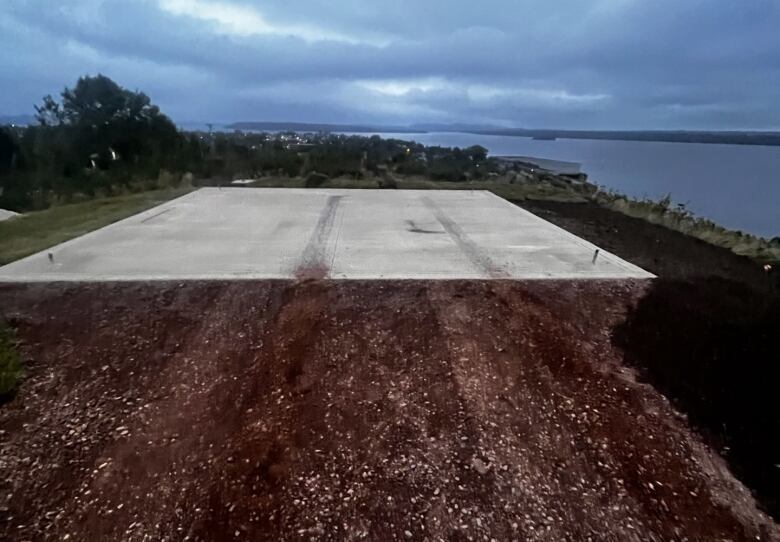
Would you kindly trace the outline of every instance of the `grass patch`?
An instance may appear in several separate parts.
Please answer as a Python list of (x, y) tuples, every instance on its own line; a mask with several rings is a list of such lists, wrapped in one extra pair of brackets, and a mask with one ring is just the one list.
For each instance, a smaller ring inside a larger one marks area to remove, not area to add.
[[(297, 177), (293, 178), (283, 178), (271, 177), (269, 178), (263, 178), (256, 180), (249, 185), (251, 187), (274, 188), (305, 188), (305, 179)], [(235, 187), (235, 185), (223, 185), (226, 186)]]
[(15, 338), (11, 329), (6, 326), (3, 322), (0, 322), (0, 402), (6, 399), (13, 393), (20, 378), (22, 377), (23, 371), (20, 357), (15, 347)]
[(0, 265), (6, 264), (107, 225), (187, 193), (192, 188), (165, 189), (91, 200), (79, 203), (55, 206), (45, 210), (28, 213), (5, 221), (0, 222)]
[[(316, 188), (332, 188), (355, 189), (376, 189), (380, 187), (376, 179), (355, 179), (340, 177), (325, 180)], [(259, 179), (251, 183), (250, 187), (274, 188), (306, 188), (306, 180), (300, 177), (286, 178), (269, 177)]]
[(574, 186), (568, 187), (555, 186), (543, 181), (531, 184), (511, 184), (489, 181), (462, 181), (454, 182), (411, 178), (398, 181), (398, 189), (465, 190), (487, 190), (505, 199), (512, 201), (522, 201), (527, 199), (536, 200), (547, 200), (565, 202), (587, 202), (585, 195), (577, 191)]

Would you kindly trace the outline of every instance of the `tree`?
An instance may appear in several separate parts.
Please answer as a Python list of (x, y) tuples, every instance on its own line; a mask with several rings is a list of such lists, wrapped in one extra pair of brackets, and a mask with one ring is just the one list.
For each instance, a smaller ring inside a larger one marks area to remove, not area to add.
[(28, 191), (28, 187), (23, 177), (17, 174), (16, 169), (19, 161), (20, 149), (18, 141), (13, 132), (9, 129), (0, 126), (0, 208), (16, 210), (21, 210), (29, 204), (31, 199)]
[(166, 156), (183, 143), (175, 126), (144, 93), (124, 89), (108, 77), (100, 75), (81, 77), (73, 88), (65, 88), (61, 94), (61, 102), (57, 102), (50, 96), (45, 97), (41, 105), (36, 107), (37, 118), (41, 126), (66, 132), (69, 150), (66, 161), (85, 167), (95, 164), (105, 168), (115, 160), (138, 166), (142, 161), (152, 175), (154, 169), (165, 166)]
[(15, 147), (12, 160), (13, 170), (9, 172), (7, 139), (0, 135), (0, 183), (5, 193), (0, 199), (21, 209), (46, 206), (53, 196), (66, 198), (75, 193), (93, 194), (102, 189), (109, 190), (116, 186), (140, 179), (156, 179), (162, 169), (179, 171), (189, 166), (189, 156), (200, 157), (199, 149), (186, 141), (174, 125), (143, 92), (126, 90), (105, 75), (80, 77), (74, 88), (64, 88), (59, 100), (47, 95), (35, 109), (38, 125), (29, 127), (15, 134)]
[(56, 126), (62, 124), (64, 117), (59, 104), (53, 99), (51, 95), (48, 95), (43, 98), (43, 103), (39, 106), (35, 106), (36, 113), (35, 117), (41, 126)]
[(488, 151), (487, 149), (479, 145), (475, 145), (467, 148), (462, 151), (473, 161), (475, 162), (482, 162), (486, 160)]
[(18, 146), (10, 131), (0, 126), (0, 175), (10, 172), (18, 152)]
[[(150, 99), (147, 95), (141, 92), (132, 92), (121, 87), (108, 77), (100, 74), (94, 77), (81, 77), (73, 89), (66, 88), (61, 94), (62, 100), (60, 113), (65, 122), (72, 125), (79, 125), (100, 126), (119, 121), (149, 121), (161, 115), (158, 107), (151, 104)], [(56, 112), (58, 104), (54, 103), (53, 107)], [(45, 97), (43, 105), (48, 105)]]

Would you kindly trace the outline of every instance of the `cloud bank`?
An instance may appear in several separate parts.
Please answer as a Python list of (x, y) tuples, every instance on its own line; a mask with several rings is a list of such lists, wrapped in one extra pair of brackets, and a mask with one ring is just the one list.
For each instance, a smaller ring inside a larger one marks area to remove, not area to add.
[(773, 0), (652, 0), (486, 0), (468, 3), (439, 0), (378, 2), (371, 0), (266, 0), (8, 0), (0, 5), (0, 113), (28, 113), (44, 94), (58, 92), (84, 74), (105, 73), (124, 86), (144, 90), (176, 121), (289, 120), (293, 121), (381, 123), (452, 122), (531, 127), (644, 129), (780, 129), (780, 31), (780, 3)]

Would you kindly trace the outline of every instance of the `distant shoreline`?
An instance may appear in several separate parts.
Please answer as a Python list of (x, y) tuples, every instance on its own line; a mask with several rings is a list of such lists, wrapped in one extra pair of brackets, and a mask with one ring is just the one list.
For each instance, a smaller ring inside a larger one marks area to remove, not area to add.
[(379, 133), (418, 134), (437, 132), (520, 137), (525, 137), (540, 140), (575, 139), (625, 141), (683, 143), (718, 144), (780, 146), (780, 132), (740, 131), (633, 130), (576, 130), (475, 127), (452, 125), (375, 126), (359, 125), (284, 122), (238, 122), (223, 126), (228, 130), (286, 131), (305, 132), (326, 132)]
[(429, 133), (425, 130), (413, 129), (407, 127), (397, 126), (376, 126), (316, 123), (282, 122), (238, 122), (230, 124), (224, 125), (224, 128), (231, 130), (243, 130), (266, 131), (276, 132), (281, 131), (304, 132), (339, 132), (372, 133), (386, 132), (418, 134), (425, 133)]
[(600, 131), (560, 130), (492, 129), (490, 130), (476, 130), (467, 132), (480, 135), (512, 136), (517, 137), (528, 137), (539, 140), (574, 139), (626, 141), (713, 144), (780, 146), (780, 132), (721, 132), (677, 131)]
[[(213, 122), (214, 131), (259, 131), (278, 132), (283, 131), (306, 132), (346, 132), (358, 134), (387, 133), (408, 134), (447, 133), (465, 133), (479, 135), (522, 137), (538, 140), (553, 141), (559, 139), (603, 140), (622, 141), (746, 145), (765, 146), (780, 146), (780, 131), (750, 131), (662, 130), (584, 130), (505, 128), (490, 126), (482, 126), (450, 124), (417, 124), (409, 126), (325, 123), (245, 121), (226, 124)], [(0, 125), (26, 126), (34, 123), (34, 118), (28, 115), (0, 115)], [(183, 131), (206, 131), (209, 123), (193, 122), (180, 122), (176, 125)]]

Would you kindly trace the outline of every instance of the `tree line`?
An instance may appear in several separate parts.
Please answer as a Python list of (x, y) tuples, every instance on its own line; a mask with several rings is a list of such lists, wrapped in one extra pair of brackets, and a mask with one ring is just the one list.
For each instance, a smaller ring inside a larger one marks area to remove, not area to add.
[(485, 149), (477, 146), (466, 149), (431, 147), (405, 141), (321, 133), (302, 136), (290, 133), (215, 133), (182, 131), (142, 92), (125, 89), (104, 75), (81, 77), (73, 88), (65, 88), (57, 99), (48, 95), (35, 108), (36, 125), (22, 127), (0, 126), (0, 207), (18, 211), (40, 209), (61, 201), (155, 188), (163, 184), (176, 184), (185, 176), (203, 184), (225, 183), (235, 178), (254, 178), (267, 175), (290, 177), (305, 176), (313, 172), (330, 177), (345, 176), (356, 178), (393, 172), (403, 175), (424, 175), (434, 179), (455, 181), (481, 178), (496, 170)]

